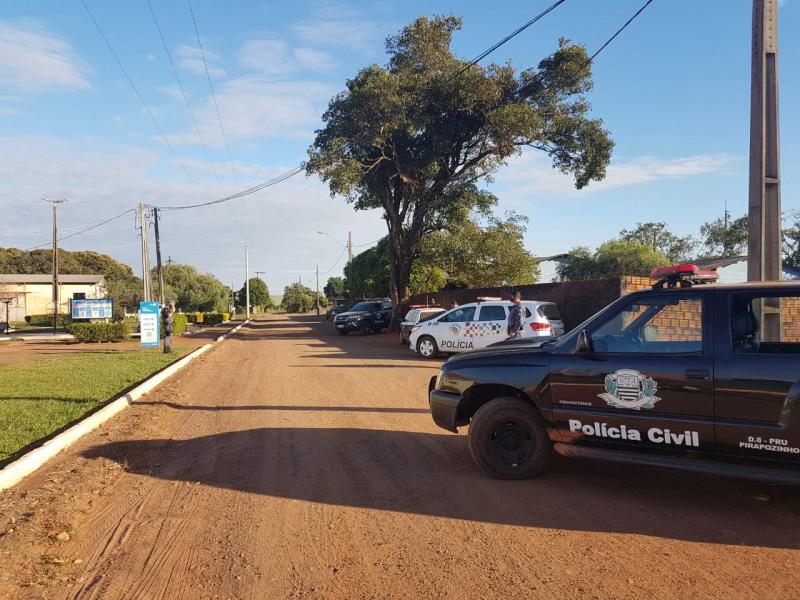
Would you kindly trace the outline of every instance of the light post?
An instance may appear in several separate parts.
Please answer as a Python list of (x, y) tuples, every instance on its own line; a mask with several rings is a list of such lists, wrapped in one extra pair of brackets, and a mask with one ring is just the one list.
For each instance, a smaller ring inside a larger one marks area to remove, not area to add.
[(9, 315), (10, 311), (10, 305), (14, 298), (15, 297), (3, 295), (5, 296), (0, 297), (0, 301), (6, 305), (6, 321), (5, 334), (8, 335), (10, 334), (10, 319)]

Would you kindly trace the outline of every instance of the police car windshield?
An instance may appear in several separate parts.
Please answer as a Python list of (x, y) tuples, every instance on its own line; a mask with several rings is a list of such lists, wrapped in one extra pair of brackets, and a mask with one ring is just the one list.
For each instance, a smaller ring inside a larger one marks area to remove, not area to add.
[(356, 312), (361, 311), (380, 310), (380, 304), (373, 302), (364, 302), (354, 305), (350, 310)]

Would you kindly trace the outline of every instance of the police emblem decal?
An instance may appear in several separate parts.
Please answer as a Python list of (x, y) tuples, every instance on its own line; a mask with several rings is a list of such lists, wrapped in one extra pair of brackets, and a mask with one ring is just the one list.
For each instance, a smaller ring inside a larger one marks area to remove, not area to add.
[(597, 396), (606, 401), (609, 406), (616, 408), (622, 408), (634, 410), (651, 409), (661, 398), (655, 396), (657, 389), (657, 382), (651, 377), (642, 375), (639, 371), (631, 369), (621, 369), (605, 376), (605, 392)]

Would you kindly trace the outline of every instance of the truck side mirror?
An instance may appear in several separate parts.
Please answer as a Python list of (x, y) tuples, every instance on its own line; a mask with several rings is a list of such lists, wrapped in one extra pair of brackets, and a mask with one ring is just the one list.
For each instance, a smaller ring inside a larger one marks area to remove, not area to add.
[(589, 336), (587, 330), (582, 330), (579, 334), (577, 339), (574, 354), (582, 354), (586, 355), (591, 353), (591, 348)]

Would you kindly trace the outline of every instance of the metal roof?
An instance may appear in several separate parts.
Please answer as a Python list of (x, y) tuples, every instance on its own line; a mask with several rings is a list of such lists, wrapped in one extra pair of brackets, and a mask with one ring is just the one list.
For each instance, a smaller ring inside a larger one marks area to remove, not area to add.
[[(53, 279), (52, 274), (0, 274), (0, 284), (51, 284)], [(102, 275), (82, 274), (59, 274), (59, 283), (64, 284), (97, 284), (101, 282), (106, 278)]]

